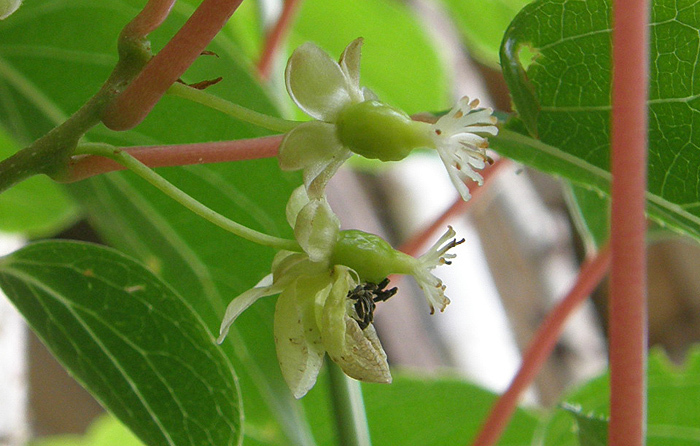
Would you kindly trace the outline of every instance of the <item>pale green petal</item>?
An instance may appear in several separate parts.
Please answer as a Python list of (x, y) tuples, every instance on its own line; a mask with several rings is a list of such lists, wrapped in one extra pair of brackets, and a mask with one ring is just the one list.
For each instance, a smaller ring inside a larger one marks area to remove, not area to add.
[(337, 153), (331, 158), (322, 163), (316, 164), (305, 170), (303, 175), (304, 179), (304, 183), (307, 189), (307, 192), (310, 198), (315, 199), (322, 198), (325, 194), (325, 189), (329, 180), (333, 177), (340, 167), (347, 159), (351, 157), (352, 152), (343, 148), (343, 150)]
[(297, 48), (293, 53), (288, 62), (285, 74), (286, 84), (289, 95), (300, 108), (311, 117), (322, 121), (333, 122), (340, 110), (352, 101), (352, 85), (341, 67), (321, 49), (313, 43), (308, 42)]
[(329, 355), (333, 361), (339, 365), (346, 375), (359, 381), (378, 383), (390, 383), (392, 379), (386, 355), (377, 336), (374, 326), (371, 324), (362, 330), (355, 320), (346, 316), (345, 347), (340, 355)]
[(338, 153), (343, 151), (343, 146), (337, 138), (335, 125), (317, 121), (310, 121), (296, 127), (287, 134), (280, 145), (278, 159), (281, 170), (295, 170), (311, 168), (316, 165), (326, 163)]
[(358, 102), (363, 100), (362, 90), (360, 88), (360, 69), (361, 49), (363, 42), (362, 38), (356, 39), (347, 46), (340, 58), (340, 65), (353, 87), (352, 95), (357, 96), (352, 98)]
[(227, 308), (220, 328), (220, 335), (216, 342), (221, 344), (227, 335), (231, 326), (237, 317), (260, 298), (280, 293), (283, 290), (281, 284), (272, 284), (272, 275), (269, 275), (264, 278), (253, 288), (248, 290), (232, 300)]
[(327, 293), (330, 286), (330, 282), (327, 277), (319, 276), (301, 279), (294, 284), (286, 288), (277, 301), (274, 322), (275, 343), (278, 359), (283, 376), (295, 398), (302, 398), (314, 385), (324, 357), (325, 351), (314, 315), (314, 299), (317, 293)]
[(307, 205), (310, 201), (304, 186), (300, 186), (292, 192), (292, 193), (286, 207), (286, 214), (287, 222), (293, 229), (296, 223), (297, 217), (302, 208)]
[(328, 262), (333, 252), (340, 228), (340, 221), (334, 213), (325, 198), (310, 201), (298, 214), (294, 227), (295, 238), (304, 251), (312, 262)]
[(0, 0), (0, 20), (4, 19), (8, 17), (18, 9), (22, 2), (21, 0)]
[(347, 375), (355, 379), (368, 382), (387, 383), (392, 381), (386, 355), (377, 336), (374, 328), (371, 324), (362, 331), (356, 321), (347, 315), (351, 307), (348, 302), (347, 293), (357, 285), (348, 267), (336, 266), (334, 272), (336, 277), (329, 295), (324, 306), (321, 327), (321, 333), (324, 346), (331, 359), (339, 365)]

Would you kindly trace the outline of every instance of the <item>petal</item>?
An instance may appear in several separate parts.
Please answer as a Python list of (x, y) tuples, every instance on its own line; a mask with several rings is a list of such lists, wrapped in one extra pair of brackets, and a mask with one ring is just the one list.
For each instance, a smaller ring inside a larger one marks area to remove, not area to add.
[(286, 209), (286, 215), (287, 221), (290, 227), (294, 228), (296, 221), (298, 215), (302, 208), (307, 205), (310, 201), (304, 186), (300, 186), (293, 191), (287, 204)]
[(322, 50), (313, 43), (308, 42), (297, 48), (293, 53), (288, 62), (285, 74), (286, 84), (289, 95), (300, 108), (311, 117), (322, 121), (333, 122), (341, 109), (351, 102), (353, 87), (343, 69)]
[[(277, 301), (274, 322), (275, 343), (278, 359), (283, 376), (295, 398), (302, 398), (314, 385), (323, 360), (325, 352), (321, 339), (320, 332), (316, 324), (313, 309), (315, 291), (319, 291), (317, 287), (308, 288), (310, 284), (304, 280), (298, 280), (295, 284), (286, 288)], [(310, 293), (309, 297), (301, 293)], [(326, 289), (331, 288), (328, 282)]]
[(317, 121), (311, 121), (300, 125), (287, 133), (280, 146), (278, 158), (281, 170), (296, 170), (310, 168), (318, 164), (324, 163), (344, 149), (336, 136), (335, 125)]
[(253, 288), (248, 290), (232, 300), (227, 307), (220, 329), (220, 335), (216, 342), (221, 344), (227, 335), (232, 324), (238, 316), (260, 298), (280, 293), (283, 288), (278, 284), (272, 284), (272, 275), (269, 275), (264, 278)]
[(326, 200), (323, 198), (310, 201), (298, 214), (294, 227), (295, 238), (309, 258), (313, 262), (325, 262), (329, 261), (338, 238), (338, 234), (340, 229), (340, 221), (334, 213)]
[(363, 92), (360, 88), (360, 69), (361, 49), (363, 42), (363, 38), (360, 37), (356, 39), (347, 46), (340, 58), (339, 65), (346, 75), (353, 89), (354, 90), (350, 93), (354, 95), (353, 99), (359, 102), (365, 99)]
[(352, 156), (352, 152), (345, 149), (337, 153), (323, 164), (316, 165), (304, 171), (304, 182), (310, 198), (315, 199), (325, 196), (325, 189), (328, 182), (335, 174), (343, 163)]
[(392, 382), (386, 355), (372, 325), (362, 330), (354, 319), (348, 316), (348, 291), (356, 285), (348, 267), (336, 266), (334, 272), (336, 279), (323, 308), (321, 331), (324, 346), (332, 360), (338, 364), (348, 376), (362, 381), (384, 383)]

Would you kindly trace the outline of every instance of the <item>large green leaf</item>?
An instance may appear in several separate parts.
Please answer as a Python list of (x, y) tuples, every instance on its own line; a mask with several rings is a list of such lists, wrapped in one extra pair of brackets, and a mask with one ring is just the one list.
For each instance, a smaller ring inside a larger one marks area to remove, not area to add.
[[(133, 175), (117, 173), (82, 182), (71, 189), (88, 211), (91, 221), (107, 242), (139, 259), (188, 301), (212, 333), (216, 333), (225, 308), (230, 300), (268, 274), (273, 251), (236, 238), (193, 215)], [(138, 11), (146, 0), (107, 2), (69, 1), (28, 2), (12, 17), (0, 25), (0, 70), (7, 100), (0, 104), (0, 117), (19, 140), (31, 142), (80, 106), (104, 82), (116, 60), (116, 37), (121, 29)], [(243, 392), (247, 435), (252, 435), (264, 442), (282, 444), (311, 444), (301, 405), (293, 399), (283, 380), (277, 363), (271, 327), (275, 299), (261, 301), (239, 319), (223, 348), (235, 364)], [(274, 235), (291, 235), (284, 216), (285, 199), (300, 181), (297, 175), (281, 174), (274, 159), (160, 170), (163, 175), (214, 209), (242, 223)], [(196, 142), (262, 136), (262, 131), (178, 98), (165, 97), (143, 124), (131, 131), (117, 134), (98, 126), (88, 139), (123, 145)], [(201, 57), (183, 77), (188, 83), (223, 76), (223, 81), (208, 91), (262, 112), (277, 113), (261, 87), (257, 84), (230, 33), (224, 31), (210, 47), (219, 57)], [(198, 1), (179, 1), (165, 24), (151, 36), (154, 50), (158, 50), (193, 11)]]
[(290, 40), (290, 50), (307, 41), (314, 41), (336, 59), (350, 42), (359, 37), (365, 38), (362, 53), (361, 84), (369, 87), (384, 101), (409, 113), (444, 109), (451, 106), (450, 89), (447, 81), (449, 76), (441, 62), (438, 54), (423, 26), (403, 3), (391, 0), (355, 0), (351, 2), (339, 0), (309, 0), (302, 3)]
[[(609, 178), (609, 143), (611, 54), (610, 3), (605, 0), (540, 0), (526, 6), (514, 20), (505, 35), (501, 50), (501, 62), (516, 107), (527, 129), (545, 144), (560, 150), (564, 157), (552, 153), (535, 144), (517, 147), (507, 133), (505, 144), (494, 141), (494, 146), (505, 155), (526, 163), (534, 161), (538, 168), (561, 175), (573, 181), (606, 191)], [(690, 1), (657, 0), (653, 3), (651, 23), (649, 123), (649, 215), (672, 228), (700, 239), (700, 192), (697, 173), (700, 167), (700, 136), (694, 131), (700, 106), (700, 79), (697, 60), (700, 49), (700, 4)]]
[[(689, 355), (683, 368), (679, 368), (673, 364), (659, 350), (651, 353), (648, 364), (648, 388), (647, 445), (652, 446), (697, 446), (700, 442), (700, 380), (700, 351), (696, 349)], [(599, 420), (592, 426), (593, 421), (586, 426), (592, 438), (601, 438), (600, 423), (609, 416), (609, 377), (607, 374), (589, 382), (565, 398), (567, 405), (577, 407), (582, 414), (591, 414), (591, 418)], [(580, 419), (573, 417), (569, 410), (559, 409), (543, 425), (541, 431), (544, 439), (542, 444), (546, 446), (579, 446), (579, 440), (573, 427)]]
[(114, 250), (89, 244), (51, 240), (30, 245), (0, 260), (0, 285), (37, 334), (63, 365), (113, 413), (124, 422), (148, 445), (238, 445), (241, 438), (241, 417), (239, 391), (231, 363), (214, 342), (203, 322), (184, 299), (136, 261)]
[[(428, 377), (395, 370), (392, 384), (362, 384), (363, 397), (373, 446), (435, 446), (468, 444), (476, 435), (498, 395), (456, 377)], [(519, 408), (514, 414), (498, 444), (506, 446), (523, 446), (530, 445), (539, 420), (535, 412)], [(330, 411), (310, 411), (318, 443), (323, 445), (334, 444), (336, 434), (331, 430)], [(318, 407), (324, 404), (314, 389), (305, 398), (309, 407)], [(316, 387), (328, 385), (326, 375), (322, 374)]]

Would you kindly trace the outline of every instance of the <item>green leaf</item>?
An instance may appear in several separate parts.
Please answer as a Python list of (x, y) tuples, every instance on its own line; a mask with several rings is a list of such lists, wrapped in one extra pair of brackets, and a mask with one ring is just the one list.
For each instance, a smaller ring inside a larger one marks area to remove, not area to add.
[[(61, 186), (44, 177), (33, 177), (0, 194), (0, 231), (19, 234), (30, 237), (37, 237), (54, 234), (75, 221), (78, 214), (78, 208)], [(4, 130), (0, 127), (0, 159), (5, 159), (20, 149)]]
[[(363, 394), (373, 446), (437, 446), (467, 444), (474, 438), (498, 396), (493, 393), (455, 377), (425, 377), (410, 373), (393, 371), (393, 382), (389, 384), (362, 384)], [(498, 445), (530, 445), (539, 420), (535, 412), (518, 408)], [(329, 411), (309, 411), (319, 445), (334, 444), (335, 440)], [(309, 408), (318, 407), (328, 404), (320, 399), (314, 388), (303, 400)], [(328, 385), (326, 373), (322, 373), (316, 387)]]
[[(700, 442), (700, 405), (700, 387), (697, 380), (700, 375), (700, 349), (696, 347), (688, 356), (683, 368), (678, 367), (670, 362), (666, 356), (659, 350), (651, 352), (648, 363), (648, 385), (647, 446), (697, 446)], [(568, 405), (580, 408), (581, 413), (592, 413), (599, 417), (609, 417), (609, 376), (606, 374), (587, 383), (564, 399)], [(578, 446), (579, 442), (574, 429), (575, 420), (567, 410), (559, 409), (542, 425), (541, 430), (544, 439), (541, 444), (548, 446)], [(591, 434), (599, 436), (600, 432)]]
[(600, 247), (609, 240), (610, 215), (609, 211), (610, 207), (609, 197), (597, 191), (572, 184), (568, 184), (565, 191), (569, 208), (578, 231), (583, 240), (588, 252), (593, 249)]
[(607, 446), (608, 442), (608, 434), (609, 420), (605, 417), (597, 416), (592, 413), (584, 414), (580, 408), (564, 404), (562, 408), (572, 414), (576, 420), (577, 432), (579, 440), (581, 446)]
[(84, 436), (74, 435), (57, 435), (38, 439), (31, 442), (28, 446), (143, 446), (142, 442), (118, 420), (109, 415), (102, 415), (95, 420), (89, 427)]
[[(70, 188), (89, 214), (89, 219), (107, 242), (141, 261), (178, 292), (201, 317), (210, 333), (216, 335), (227, 303), (269, 273), (274, 251), (242, 240), (202, 220), (131, 174), (118, 172), (75, 184)], [(40, 136), (96, 92), (116, 62), (116, 37), (122, 28), (138, 11), (145, 1), (98, 2), (83, 0), (75, 2), (29, 2), (0, 26), (0, 84), (9, 99), (0, 104), (0, 117), (17, 139), (30, 141)], [(275, 298), (262, 300), (238, 319), (231, 334), (222, 347), (235, 365), (244, 398), (246, 435), (271, 444), (312, 444), (301, 405), (292, 397), (279, 371), (272, 332)], [(275, 159), (160, 169), (161, 174), (215, 210), (239, 222), (272, 235), (291, 237), (283, 209), (292, 189), (301, 183), (299, 176), (280, 172)], [(164, 97), (144, 122), (131, 131), (116, 134), (100, 126), (88, 134), (90, 141), (105, 141), (119, 146), (228, 140), (259, 136), (266, 133), (204, 107), (178, 98)], [(269, 98), (251, 74), (249, 62), (243, 58), (231, 32), (227, 29), (208, 47), (219, 57), (200, 57), (183, 76), (183, 81), (194, 82), (223, 76), (223, 81), (207, 91), (264, 113), (277, 114)], [(170, 17), (151, 37), (154, 52), (161, 48), (200, 2), (193, 0), (176, 2)], [(14, 107), (1, 107), (10, 102)]]
[(0, 283), (7, 296), (24, 316), (37, 334), (62, 364), (114, 414), (131, 428), (145, 443), (153, 446), (166, 445), (238, 444), (241, 436), (241, 412), (239, 406), (239, 391), (231, 363), (222, 353), (200, 319), (185, 300), (137, 262), (114, 250), (89, 244), (60, 241), (50, 241), (32, 244), (0, 260)]
[(532, 1), (530, 0), (493, 0), (486, 2), (482, 0), (442, 0), (460, 32), (469, 50), (469, 54), (483, 63), (495, 68), (499, 68), (499, 49), (505, 30), (521, 8)]
[[(540, 0), (526, 6), (513, 21), (505, 36), (501, 50), (501, 63), (516, 107), (527, 130), (546, 146), (514, 147), (512, 138), (502, 148), (496, 141), (494, 146), (506, 156), (528, 164), (532, 161), (545, 171), (558, 174), (575, 182), (606, 191), (609, 178), (610, 64), (611, 35), (609, 2), (604, 0)], [(700, 190), (697, 186), (697, 172), (700, 167), (700, 135), (693, 131), (700, 102), (696, 60), (700, 49), (700, 5), (689, 1), (658, 0), (653, 3), (651, 23), (649, 123), (649, 213), (652, 218), (673, 229), (700, 239)], [(551, 146), (562, 152), (558, 155), (541, 148)]]
[[(382, 101), (405, 110), (408, 114), (429, 110), (439, 110), (451, 107), (450, 90), (447, 73), (424, 27), (412, 14), (408, 7), (400, 2), (381, 0), (355, 0), (351, 2), (336, 0), (309, 0), (302, 3), (297, 20), (290, 35), (290, 51), (307, 41), (313, 41), (326, 50), (336, 60), (348, 44), (360, 36), (364, 38), (361, 68), (361, 84), (372, 89)], [(417, 88), (406, 88), (411, 85)]]

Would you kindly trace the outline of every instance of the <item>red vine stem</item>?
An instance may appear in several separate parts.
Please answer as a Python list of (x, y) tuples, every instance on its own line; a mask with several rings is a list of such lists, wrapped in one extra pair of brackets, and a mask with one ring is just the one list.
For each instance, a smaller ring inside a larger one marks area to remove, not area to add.
[(647, 150), (648, 44), (649, 2), (642, 0), (614, 0), (613, 5), (613, 42), (611, 164), (612, 175), (611, 196), (611, 238), (612, 260), (609, 309), (610, 373), (611, 400), (610, 405), (609, 446), (641, 446), (645, 444), (646, 404), (646, 275), (645, 206)]
[[(224, 162), (276, 157), (283, 135), (277, 135), (252, 139), (216, 142), (174, 145), (131, 147), (122, 149), (150, 168)], [(74, 158), (71, 164), (70, 173), (62, 182), (70, 183), (101, 174), (125, 169), (124, 166), (110, 159), (99, 156), (87, 155)]]
[(467, 208), (476, 202), (492, 182), (491, 179), (500, 171), (511, 163), (508, 159), (500, 158), (489, 168), (483, 171), (484, 185), (471, 191), (472, 197), (470, 201), (465, 202), (459, 195), (452, 205), (428, 226), (418, 231), (401, 245), (398, 250), (413, 256), (417, 256), (421, 247), (436, 234), (443, 231), (448, 222), (456, 216), (466, 212)]
[(594, 258), (586, 262), (582, 267), (576, 282), (566, 297), (557, 304), (539, 327), (523, 356), (523, 361), (519, 370), (505, 393), (497, 400), (472, 445), (477, 446), (490, 446), (496, 444), (515, 410), (522, 395), (532, 383), (556, 345), (558, 339), (566, 323), (571, 315), (597, 286), (603, 278), (608, 270), (611, 259), (610, 247), (606, 245), (597, 254)]
[(291, 27), (295, 15), (301, 2), (300, 0), (285, 0), (280, 17), (271, 31), (267, 36), (260, 59), (257, 66), (258, 74), (263, 81), (267, 81), (270, 75), (272, 64), (281, 44), (287, 36)]
[(139, 124), (147, 115), (171, 85), (179, 79), (185, 71), (198, 57), (224, 25), (243, 0), (204, 0), (183, 26), (158, 54), (156, 54), (141, 72), (131, 83), (107, 108), (103, 116), (103, 121), (107, 127), (113, 130), (127, 130)]

